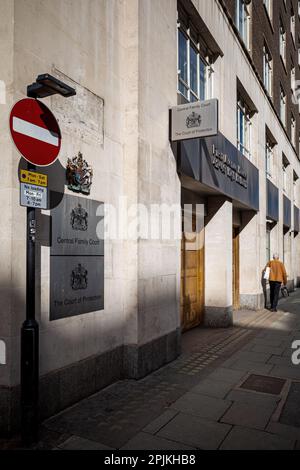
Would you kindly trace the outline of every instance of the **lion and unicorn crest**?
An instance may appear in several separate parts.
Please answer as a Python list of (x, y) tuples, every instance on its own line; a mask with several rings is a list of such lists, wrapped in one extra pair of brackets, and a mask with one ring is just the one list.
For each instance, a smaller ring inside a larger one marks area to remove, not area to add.
[(80, 192), (89, 196), (92, 183), (93, 175), (93, 169), (83, 157), (82, 153), (79, 151), (77, 156), (72, 157), (67, 160), (66, 172), (66, 176), (68, 188), (73, 191), (78, 193)]

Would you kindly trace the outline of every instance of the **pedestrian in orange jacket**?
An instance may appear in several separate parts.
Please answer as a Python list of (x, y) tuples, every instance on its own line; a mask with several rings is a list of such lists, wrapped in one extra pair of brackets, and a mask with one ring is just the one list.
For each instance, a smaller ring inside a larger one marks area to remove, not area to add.
[(269, 275), (270, 293), (271, 311), (277, 312), (277, 308), (279, 296), (280, 289), (282, 284), (285, 285), (287, 284), (287, 275), (285, 267), (283, 263), (279, 259), (279, 254), (273, 254), (273, 260), (269, 261), (270, 262), (266, 265), (265, 272), (268, 267), (269, 269)]

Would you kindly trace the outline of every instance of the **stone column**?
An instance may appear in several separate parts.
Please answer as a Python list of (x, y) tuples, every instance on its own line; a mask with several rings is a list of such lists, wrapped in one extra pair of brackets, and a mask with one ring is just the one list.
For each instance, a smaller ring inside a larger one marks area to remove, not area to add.
[(205, 224), (205, 317), (204, 324), (210, 327), (226, 327), (232, 325), (232, 203), (223, 198), (217, 197), (209, 197), (207, 205), (207, 214)]
[(257, 309), (264, 307), (264, 301), (262, 279), (262, 271), (267, 262), (266, 255), (266, 225), (265, 218), (258, 213), (257, 215), (252, 211), (244, 211), (242, 214), (242, 224), (240, 234), (240, 294), (240, 308)]
[(284, 248), (284, 262), (288, 278), (288, 288), (293, 291), (294, 285), (294, 279), (292, 262), (291, 251), (291, 243), (292, 243), (290, 230), (286, 229), (286, 230), (283, 236), (284, 238), (283, 244)]

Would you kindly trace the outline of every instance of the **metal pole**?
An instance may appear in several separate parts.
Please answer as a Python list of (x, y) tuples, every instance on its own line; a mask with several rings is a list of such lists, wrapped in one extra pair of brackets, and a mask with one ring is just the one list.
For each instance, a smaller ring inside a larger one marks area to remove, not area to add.
[[(23, 324), (21, 330), (21, 430), (22, 440), (24, 444), (29, 445), (38, 440), (38, 429), (39, 423), (38, 408), (39, 370), (39, 327), (35, 317), (35, 254), (36, 232), (36, 217), (34, 208), (27, 207), (27, 238), (26, 261), (26, 319)], [(28, 165), (29, 172), (36, 169), (34, 165)]]

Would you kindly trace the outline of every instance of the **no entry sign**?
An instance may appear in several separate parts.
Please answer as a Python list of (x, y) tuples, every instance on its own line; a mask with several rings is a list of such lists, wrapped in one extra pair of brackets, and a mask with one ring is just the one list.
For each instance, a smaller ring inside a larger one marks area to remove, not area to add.
[(59, 154), (61, 143), (61, 135), (58, 123), (50, 110), (41, 102), (34, 99), (27, 98), (19, 101), (13, 106), (10, 116), (10, 129), (13, 140), (18, 150), (27, 161), (35, 165), (42, 166), (46, 166), (52, 164)]

